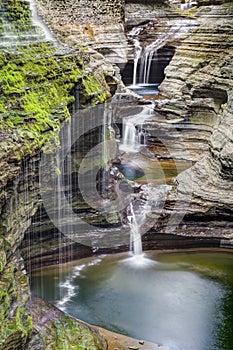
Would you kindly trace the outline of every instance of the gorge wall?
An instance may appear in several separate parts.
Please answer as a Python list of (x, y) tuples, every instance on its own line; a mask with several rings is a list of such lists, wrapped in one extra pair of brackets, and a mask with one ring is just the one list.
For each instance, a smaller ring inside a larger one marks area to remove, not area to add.
[[(0, 220), (0, 297), (1, 301), (0, 310), (1, 318), (0, 335), (0, 349), (21, 350), (25, 348), (31, 333), (38, 334), (38, 330), (34, 328), (29, 301), (30, 296), (29, 283), (24, 264), (19, 252), (19, 247), (24, 238), (25, 230), (30, 226), (32, 217), (36, 212), (40, 201), (38, 177), (38, 165), (41, 150), (49, 152), (58, 145), (58, 135), (61, 124), (70, 118), (69, 108), (73, 105), (77, 104), (76, 108), (105, 101), (117, 87), (118, 80), (111, 64), (105, 60), (103, 56), (94, 51), (91, 55), (84, 50), (78, 48), (72, 49), (60, 45), (48, 38), (32, 15), (33, 1), (13, 0), (8, 2), (1, 2), (0, 11), (1, 26), (0, 37), (1, 42), (0, 49), (1, 90), (0, 105)], [(86, 346), (104, 349), (106, 344), (90, 337), (92, 332), (88, 329), (84, 337), (80, 336), (80, 342)], [(44, 349), (50, 346), (56, 333), (50, 338), (46, 340), (46, 326), (44, 336), (31, 348)], [(66, 327), (70, 321), (63, 320), (60, 327)], [(82, 332), (82, 325), (75, 332)], [(57, 349), (62, 345), (54, 344)]]
[[(141, 31), (137, 38), (148, 44), (167, 32), (172, 24), (176, 22), (179, 36), (166, 37), (166, 44), (172, 46), (175, 53), (171, 61), (165, 70), (165, 78), (159, 88), (160, 93), (155, 103), (155, 109), (158, 113), (157, 118), (152, 118), (143, 125), (150, 134), (150, 149), (151, 155), (168, 157), (172, 155), (176, 159), (187, 158), (194, 161), (198, 161), (192, 168), (179, 175), (176, 181), (178, 187), (172, 192), (162, 213), (154, 213), (156, 219), (160, 217), (154, 227), (153, 233), (174, 233), (184, 236), (217, 237), (222, 238), (222, 246), (230, 246), (232, 237), (232, 132), (232, 40), (233, 10), (231, 1), (197, 1), (193, 7), (181, 11), (181, 2), (167, 2), (171, 7), (148, 1), (126, 1), (126, 20), (129, 30), (135, 26), (140, 26)], [(174, 152), (165, 151), (158, 142), (165, 133), (169, 134), (169, 138), (165, 136), (164, 141), (166, 147)], [(167, 224), (172, 210), (177, 218), (167, 229)], [(148, 234), (145, 238), (145, 247), (150, 248), (146, 241), (152, 239), (155, 245), (158, 243), (155, 235), (154, 239)], [(133, 46), (129, 43), (128, 58), (133, 62)]]
[[(181, 174), (177, 178), (177, 189), (170, 197), (163, 215), (170, 215), (169, 211), (174, 207), (176, 200), (181, 202), (175, 210), (178, 217), (167, 231), (162, 219), (154, 229), (158, 232), (171, 232), (182, 235), (193, 235), (203, 237), (217, 236), (222, 238), (222, 246), (230, 246), (233, 232), (233, 224), (232, 220), (233, 206), (232, 198), (233, 190), (233, 183), (232, 170), (233, 164), (232, 143), (233, 139), (232, 130), (233, 123), (232, 114), (232, 60), (233, 48), (232, 44), (233, 18), (233, 10), (232, 3), (226, 2), (226, 4), (205, 6), (191, 10), (192, 16), (194, 15), (199, 24), (177, 48), (173, 58), (165, 70), (165, 79), (160, 86), (161, 99), (156, 104), (156, 109), (165, 113), (168, 118), (174, 119), (181, 118), (194, 124), (206, 124), (212, 125), (212, 134), (208, 142), (208, 152), (192, 167)], [(187, 213), (182, 220), (178, 220), (183, 213)]]
[[(128, 26), (138, 25), (145, 21), (154, 20), (154, 29), (161, 20), (159, 26), (173, 18), (190, 18), (198, 21), (199, 27), (179, 43), (173, 42), (176, 52), (165, 72), (165, 79), (160, 88), (161, 99), (156, 102), (156, 110), (164, 115), (164, 120), (181, 119), (188, 118), (191, 123), (204, 124), (211, 120), (212, 137), (209, 142), (209, 130), (204, 150), (207, 155), (193, 167), (177, 178), (178, 186), (171, 194), (162, 213), (152, 213), (152, 215), (161, 215), (154, 230), (145, 236), (145, 246), (151, 247), (156, 239), (156, 233), (166, 233), (166, 221), (178, 197), (181, 196), (181, 206), (175, 209), (182, 214), (185, 208), (186, 216), (171, 233), (209, 237), (215, 236), (232, 239), (233, 188), (232, 183), (233, 170), (232, 147), (233, 140), (232, 123), (233, 96), (232, 89), (232, 30), (232, 4), (217, 0), (218, 5), (214, 5), (211, 1), (198, 2), (202, 6), (183, 13), (148, 1), (127, 1), (125, 9), (123, 1), (52, 1), (37, 0), (40, 11), (53, 31), (65, 45), (57, 47), (50, 43), (40, 43), (41, 39), (36, 42), (19, 46), (13, 49), (8, 45), (6, 32), (1, 34), (5, 41), (0, 53), (1, 85), (0, 112), (0, 149), (1, 153), (0, 176), (0, 209), (1, 213), (0, 230), (0, 265), (1, 331), (0, 349), (24, 349), (34, 326), (29, 306), (29, 297), (28, 278), (18, 249), (31, 222), (31, 217), (36, 213), (40, 199), (38, 184), (38, 172), (39, 152), (43, 149), (52, 149), (56, 143), (60, 124), (69, 117), (69, 108), (74, 101), (74, 93), (78, 87), (81, 105), (102, 102), (111, 97), (117, 87), (118, 79), (112, 65), (103, 58), (102, 53), (114, 63), (127, 63), (128, 49), (132, 51), (127, 42), (124, 30), (124, 15)], [(28, 28), (30, 13), (25, 1), (10, 1), (14, 5), (12, 9), (6, 7), (6, 2), (2, 2), (1, 13), (5, 27), (11, 23), (12, 36), (20, 38), (18, 27), (25, 26), (24, 31), (25, 39)], [(48, 344), (41, 339), (37, 345), (30, 343), (31, 348), (44, 349)], [(14, 13), (25, 7), (23, 23)], [(62, 327), (69, 325), (68, 320), (62, 320)], [(99, 344), (100, 350), (106, 344)], [(18, 23), (16, 27), (12, 28), (14, 22)], [(155, 124), (151, 123), (150, 128), (154, 128)], [(84, 44), (89, 49), (83, 49)]]

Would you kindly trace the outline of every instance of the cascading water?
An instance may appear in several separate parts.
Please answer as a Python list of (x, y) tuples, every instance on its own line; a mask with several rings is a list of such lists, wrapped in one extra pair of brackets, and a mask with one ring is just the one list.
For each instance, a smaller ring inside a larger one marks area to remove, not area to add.
[(135, 121), (134, 119), (124, 118), (123, 121), (123, 138), (122, 136), (123, 141), (121, 145), (120, 146), (120, 150), (131, 153), (139, 152), (138, 151), (140, 148), (140, 146), (145, 146), (146, 144), (146, 135), (145, 131), (142, 127), (142, 125), (135, 125)]
[(147, 255), (143, 253), (142, 236), (148, 231), (148, 227), (153, 227), (156, 221), (155, 217), (148, 214), (154, 211), (159, 211), (163, 206), (167, 196), (167, 193), (171, 190), (171, 186), (165, 185), (161, 185), (157, 187), (150, 185), (143, 185), (141, 188), (141, 195), (134, 198), (127, 208), (127, 224), (130, 230), (130, 252), (134, 255), (127, 259), (124, 259), (124, 263), (128, 263), (133, 266), (140, 267), (146, 267), (151, 266), (156, 263), (145, 256)]
[(136, 85), (137, 79), (137, 69), (138, 63), (141, 53), (142, 49), (139, 41), (140, 40), (134, 39), (135, 52), (134, 63), (133, 81), (133, 85)]
[(197, 5), (197, 3), (195, 2), (187, 2), (180, 4), (180, 9), (183, 10), (187, 10), (192, 8), (192, 7)]
[[(164, 24), (165, 32), (159, 34), (157, 39), (153, 42), (142, 49), (142, 45), (137, 37), (143, 29), (142, 27), (134, 27), (128, 34), (129, 38), (133, 38), (134, 48), (135, 46), (134, 57), (133, 82), (132, 89), (135, 84), (148, 84), (151, 79), (151, 74), (152, 62), (157, 62), (158, 50), (165, 46), (169, 41), (177, 40), (191, 29), (195, 27), (198, 23), (194, 20), (174, 20)], [(138, 64), (141, 60), (139, 76), (138, 83), (136, 77), (137, 78)], [(189, 8), (190, 3), (186, 3), (184, 9)], [(156, 81), (152, 82), (156, 84)]]
[(147, 142), (147, 135), (144, 129), (143, 128), (143, 124), (146, 119), (152, 112), (153, 114), (153, 104), (151, 104), (151, 108), (144, 108), (139, 114), (132, 116), (123, 118), (122, 127), (122, 142), (119, 149), (125, 152), (134, 153), (138, 152), (141, 146), (146, 146)]
[(31, 16), (32, 21), (33, 25), (38, 27), (41, 30), (45, 37), (46, 41), (56, 41), (55, 37), (53, 36), (51, 32), (45, 24), (41, 19), (39, 15), (38, 16), (37, 8), (35, 0), (28, 0), (29, 4), (30, 4)]
[(133, 78), (133, 85), (136, 85), (137, 81), (137, 76), (138, 62), (141, 55), (142, 49), (142, 47), (138, 38), (137, 37), (140, 33), (142, 31), (142, 27), (135, 27), (129, 32), (128, 36), (132, 38), (134, 46), (134, 61)]
[(133, 253), (135, 255), (141, 255), (143, 251), (142, 250), (142, 241), (140, 231), (140, 224), (142, 224), (144, 220), (145, 216), (146, 215), (142, 215), (141, 217), (136, 216), (136, 214), (135, 214), (132, 202), (130, 204), (130, 212), (128, 215), (128, 221), (130, 229), (130, 249)]
[(157, 61), (157, 55), (158, 57), (157, 50), (153, 50), (150, 52), (145, 51), (145, 54), (142, 56), (141, 61), (140, 72), (139, 79), (140, 83), (147, 84), (149, 83), (151, 68), (152, 60)]
[(124, 146), (128, 147), (128, 148), (130, 151), (135, 149), (136, 144), (137, 146), (136, 134), (136, 130), (134, 125), (131, 121), (125, 120), (123, 122), (123, 142)]

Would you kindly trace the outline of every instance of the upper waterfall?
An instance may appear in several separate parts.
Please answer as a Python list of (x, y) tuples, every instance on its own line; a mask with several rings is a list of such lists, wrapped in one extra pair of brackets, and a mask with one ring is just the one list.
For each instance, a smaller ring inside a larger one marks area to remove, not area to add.
[[(133, 87), (136, 83), (141, 84), (148, 84), (151, 79), (151, 74), (152, 62), (158, 62), (158, 50), (170, 43), (178, 41), (180, 38), (186, 34), (197, 25), (197, 21), (190, 19), (176, 19), (171, 21), (171, 20), (164, 23), (164, 27), (162, 32), (157, 34), (157, 39), (145, 45), (140, 41), (140, 36), (143, 32), (144, 29), (143, 26), (137, 26), (132, 28), (128, 35), (129, 39), (133, 42), (134, 48), (134, 57), (133, 80)], [(153, 83), (156, 83), (156, 77), (153, 77)], [(138, 68), (140, 63), (140, 69)]]

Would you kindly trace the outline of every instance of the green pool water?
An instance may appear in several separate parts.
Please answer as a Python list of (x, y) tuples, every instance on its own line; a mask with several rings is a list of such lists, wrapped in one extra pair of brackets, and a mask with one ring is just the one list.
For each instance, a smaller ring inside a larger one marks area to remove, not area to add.
[(71, 315), (90, 323), (101, 326), (113, 331), (122, 333), (130, 336), (155, 342), (176, 350), (233, 350), (233, 254), (219, 251), (190, 251), (188, 252), (149, 252), (142, 257), (136, 258), (126, 254), (109, 255), (80, 260), (64, 266), (33, 272), (31, 279), (31, 291), (46, 299)]

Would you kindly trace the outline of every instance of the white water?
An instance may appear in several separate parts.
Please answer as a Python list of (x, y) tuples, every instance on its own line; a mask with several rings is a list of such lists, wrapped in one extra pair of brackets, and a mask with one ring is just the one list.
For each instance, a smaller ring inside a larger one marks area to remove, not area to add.
[(197, 3), (195, 2), (185, 2), (187, 3), (180, 4), (180, 9), (183, 10), (187, 10), (192, 8), (192, 7), (197, 5)]
[(139, 59), (141, 54), (142, 48), (140, 44), (139, 40), (136, 39), (132, 40), (134, 41), (135, 51), (134, 63), (133, 80), (133, 85), (136, 85), (137, 81), (137, 68)]
[(128, 36), (132, 38), (134, 46), (134, 61), (133, 78), (133, 85), (136, 85), (137, 83), (137, 72), (138, 62), (141, 55), (142, 49), (141, 43), (137, 37), (140, 33), (142, 29), (142, 27), (135, 27), (129, 32)]
[[(98, 258), (86, 264), (79, 265), (73, 268), (73, 269), (70, 275), (68, 275), (64, 282), (59, 283), (59, 299), (56, 303), (56, 306), (61, 310), (65, 312), (67, 306), (71, 300), (76, 294), (77, 296), (78, 289), (76, 285), (75, 287), (75, 281), (80, 275), (82, 271), (86, 268), (99, 264), (102, 260), (103, 255), (101, 258)], [(62, 280), (62, 276), (59, 276), (59, 280)]]
[[(129, 32), (128, 36), (132, 38), (134, 43), (135, 48), (134, 59), (133, 82), (133, 86), (137, 83), (136, 79), (138, 68), (138, 63), (140, 59), (141, 61), (139, 79), (138, 84), (147, 84), (149, 83), (152, 64), (153, 61), (157, 62), (157, 51), (171, 41), (178, 40), (181, 36), (187, 33), (191, 29), (198, 25), (197, 21), (191, 20), (176, 20), (172, 21), (169, 21), (165, 27), (167, 29), (163, 33), (158, 36), (157, 40), (156, 40), (142, 49), (140, 42), (137, 37), (143, 29), (140, 27), (135, 27)], [(184, 9), (192, 7), (191, 3), (184, 3)]]
[(43, 33), (44, 34), (47, 41), (56, 41), (55, 37), (53, 36), (51, 32), (47, 26), (41, 19), (39, 15), (38, 16), (37, 8), (35, 0), (28, 0), (28, 1), (30, 5), (31, 14), (31, 18), (33, 25), (40, 27)]
[(150, 74), (151, 70), (152, 60), (156, 62), (157, 62), (158, 53), (157, 52), (157, 48), (156, 50), (148, 51), (147, 53), (146, 49), (141, 59), (140, 74), (139, 79), (140, 83), (145, 84), (149, 84)]
[[(141, 255), (143, 251), (142, 248), (142, 241), (140, 231), (140, 225), (137, 220), (134, 210), (132, 202), (130, 204), (130, 212), (128, 216), (128, 220), (130, 229), (130, 250), (133, 251), (134, 255)], [(142, 217), (139, 219), (143, 221), (144, 218)]]
[(130, 251), (136, 256), (143, 254), (142, 243), (142, 237), (147, 231), (147, 226), (151, 227), (155, 224), (156, 220), (154, 218), (150, 218), (147, 214), (152, 212), (154, 210), (158, 210), (162, 208), (167, 196), (167, 192), (171, 189), (171, 186), (166, 185), (162, 185), (155, 187), (148, 185), (143, 185), (141, 188), (142, 194), (143, 192), (144, 201), (138, 204), (132, 202), (129, 204), (127, 216), (128, 220), (128, 224), (130, 228)]
[(144, 129), (143, 128), (143, 124), (146, 119), (153, 111), (153, 105), (151, 104), (152, 109), (148, 108), (143, 109), (139, 114), (129, 117), (127, 117), (123, 118), (122, 137), (122, 143), (120, 146), (120, 150), (121, 150), (128, 153), (135, 153), (139, 151), (141, 146), (146, 146), (147, 142), (147, 135)]
[(133, 123), (129, 120), (126, 119), (128, 118), (124, 118), (123, 123), (123, 145), (125, 149), (129, 152), (136, 152), (137, 150), (138, 142), (137, 144), (136, 133), (136, 129)]
[[(138, 152), (141, 146), (145, 146), (146, 144), (146, 134), (142, 126), (142, 124), (138, 126), (135, 120), (130, 118), (123, 118), (123, 142), (120, 146), (120, 150), (122, 150), (129, 153), (134, 153)], [(137, 125), (137, 129), (136, 130), (136, 125)]]

